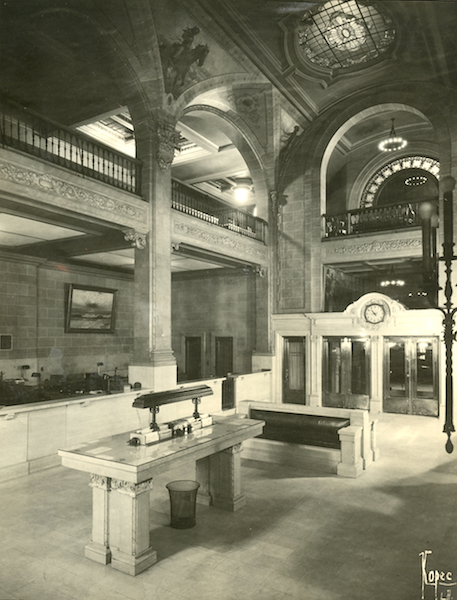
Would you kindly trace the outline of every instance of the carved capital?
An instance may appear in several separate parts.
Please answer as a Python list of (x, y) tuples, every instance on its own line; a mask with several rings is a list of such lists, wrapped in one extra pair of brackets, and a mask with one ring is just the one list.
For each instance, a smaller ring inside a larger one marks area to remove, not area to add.
[(131, 242), (131, 246), (140, 249), (144, 249), (146, 246), (146, 236), (147, 234), (136, 231), (132, 229), (123, 230), (125, 240)]
[(163, 170), (168, 170), (173, 162), (176, 146), (177, 148), (180, 138), (180, 133), (175, 128), (173, 124), (163, 120), (159, 120), (157, 123), (157, 156), (159, 167)]
[(242, 443), (239, 443), (226, 449), (222, 451), (226, 454), (233, 455), (240, 453), (242, 450)]
[(98, 488), (102, 489), (106, 491), (109, 491), (111, 486), (110, 483), (111, 480), (108, 477), (95, 474), (90, 474), (90, 479), (89, 486), (93, 488)]
[(116, 479), (111, 479), (111, 486), (112, 490), (120, 493), (125, 494), (131, 497), (135, 497), (141, 494), (149, 491), (153, 489), (153, 479), (150, 479), (143, 482), (137, 484)]

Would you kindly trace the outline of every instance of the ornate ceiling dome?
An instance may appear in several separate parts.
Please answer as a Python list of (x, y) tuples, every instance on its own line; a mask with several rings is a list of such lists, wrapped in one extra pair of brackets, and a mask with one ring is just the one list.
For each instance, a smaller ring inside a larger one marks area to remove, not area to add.
[(332, 0), (305, 13), (298, 27), (298, 43), (304, 57), (312, 63), (319, 66), (333, 69), (337, 69), (366, 63), (377, 58), (389, 48), (395, 39), (395, 29), (391, 19), (369, 4), (364, 4), (356, 0)]

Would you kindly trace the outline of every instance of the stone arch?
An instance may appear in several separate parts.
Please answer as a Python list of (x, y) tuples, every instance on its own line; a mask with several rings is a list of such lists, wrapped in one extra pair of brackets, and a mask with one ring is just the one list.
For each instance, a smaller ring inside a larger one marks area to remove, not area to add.
[(300, 136), (293, 156), (289, 159), (285, 176), (284, 194), (289, 196), (288, 203), (283, 209), (283, 221), (292, 222), (296, 235), (288, 242), (290, 250), (297, 245), (296, 258), (302, 260), (303, 255), (308, 257), (307, 269), (303, 276), (303, 281), (288, 280), (284, 274), (284, 285), (299, 285), (304, 299), (302, 306), (309, 310), (318, 312), (321, 308), (322, 290), (322, 215), (325, 211), (326, 168), (331, 151), (341, 137), (362, 115), (377, 114), (382, 106), (384, 111), (406, 109), (422, 117), (434, 127), (436, 143), (436, 154), (441, 164), (441, 178), (451, 173), (452, 151), (450, 131), (457, 128), (456, 116), (452, 112), (452, 95), (448, 90), (426, 83), (422, 84), (420, 93), (415, 92), (410, 85), (401, 83), (381, 85), (363, 91), (356, 95), (336, 103), (320, 114)]
[(182, 111), (182, 116), (194, 112), (206, 112), (216, 116), (221, 130), (232, 142), (240, 153), (247, 166), (251, 176), (258, 201), (258, 216), (268, 221), (268, 196), (269, 184), (267, 174), (267, 166), (264, 161), (265, 150), (256, 139), (254, 135), (249, 135), (247, 132), (246, 124), (239, 115), (235, 113), (232, 109), (222, 105), (218, 105), (203, 103), (193, 103), (189, 105)]
[[(414, 107), (403, 103), (389, 102), (390, 103), (377, 104), (364, 109), (352, 116), (339, 127), (332, 136), (327, 145), (323, 155), (320, 174), (320, 189), (321, 211), (323, 215), (326, 211), (326, 190), (327, 170), (330, 158), (338, 143), (343, 136), (354, 126), (370, 116), (378, 116), (383, 113), (387, 113), (393, 110), (398, 111), (404, 111), (414, 114), (427, 121), (427, 117), (419, 110)], [(386, 160), (385, 155), (381, 155), (379, 159)]]

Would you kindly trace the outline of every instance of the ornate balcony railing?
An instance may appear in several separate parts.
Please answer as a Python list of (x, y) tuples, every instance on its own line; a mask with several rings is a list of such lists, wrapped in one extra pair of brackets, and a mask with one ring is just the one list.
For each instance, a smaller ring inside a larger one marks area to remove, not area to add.
[(188, 187), (177, 181), (172, 181), (172, 208), (212, 224), (235, 232), (241, 235), (266, 243), (267, 227), (267, 223), (261, 219), (247, 213), (231, 208), (211, 197), (192, 188)]
[(419, 206), (422, 202), (409, 202), (362, 209), (357, 209), (334, 215), (324, 215), (324, 237), (329, 238), (390, 230), (394, 230), (421, 226), (421, 220), (419, 214)]
[(79, 132), (43, 118), (28, 110), (25, 110), (9, 101), (1, 100), (0, 105), (0, 144), (4, 147), (13, 148), (81, 174), (85, 175), (121, 189), (139, 195), (141, 183), (141, 161), (123, 154), (90, 138)]

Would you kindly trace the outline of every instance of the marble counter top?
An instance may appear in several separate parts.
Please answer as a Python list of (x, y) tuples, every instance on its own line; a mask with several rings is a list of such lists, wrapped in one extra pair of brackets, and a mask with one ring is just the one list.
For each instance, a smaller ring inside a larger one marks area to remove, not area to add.
[(236, 417), (215, 417), (213, 425), (193, 432), (187, 435), (170, 439), (148, 446), (129, 446), (130, 432), (101, 439), (66, 449), (60, 449), (58, 453), (62, 460), (62, 465), (79, 470), (135, 483), (139, 483), (180, 464), (188, 460), (196, 460), (225, 449), (262, 433), (264, 423), (261, 421), (242, 418)]

